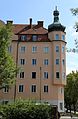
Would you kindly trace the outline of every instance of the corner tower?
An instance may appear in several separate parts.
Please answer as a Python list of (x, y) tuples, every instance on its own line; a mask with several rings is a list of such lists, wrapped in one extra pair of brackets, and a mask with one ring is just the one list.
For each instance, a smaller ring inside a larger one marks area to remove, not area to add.
[(51, 41), (52, 47), (52, 84), (54, 88), (55, 91), (56, 89), (57, 95), (55, 97), (54, 101), (55, 103), (54, 104), (58, 106), (58, 110), (61, 112), (62, 111), (64, 111), (64, 87), (66, 83), (66, 62), (65, 47), (66, 43), (65, 38), (65, 33), (66, 35), (65, 30), (65, 26), (62, 25), (59, 20), (59, 11), (57, 9), (57, 7), (56, 7), (53, 13), (54, 17), (54, 19), (53, 23), (48, 26), (48, 37)]

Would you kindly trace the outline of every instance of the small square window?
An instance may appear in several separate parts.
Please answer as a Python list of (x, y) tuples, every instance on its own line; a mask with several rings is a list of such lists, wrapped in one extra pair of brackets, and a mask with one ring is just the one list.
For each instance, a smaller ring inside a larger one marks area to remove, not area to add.
[(23, 92), (24, 90), (24, 85), (19, 85), (19, 92)]
[(56, 78), (59, 78), (59, 72), (56, 72)]
[(49, 51), (49, 47), (44, 47), (44, 53), (48, 53)]
[(56, 34), (55, 36), (55, 40), (59, 40), (59, 34)]
[(33, 53), (37, 52), (37, 47), (35, 46), (32, 47), (32, 51)]
[(24, 72), (20, 72), (20, 78), (24, 78)]
[(36, 92), (36, 85), (32, 85), (31, 88), (31, 92)]
[(32, 79), (35, 79), (36, 77), (36, 72), (32, 72)]
[(44, 85), (44, 92), (48, 92), (48, 85)]
[(21, 52), (24, 53), (25, 51), (25, 46), (21, 46)]

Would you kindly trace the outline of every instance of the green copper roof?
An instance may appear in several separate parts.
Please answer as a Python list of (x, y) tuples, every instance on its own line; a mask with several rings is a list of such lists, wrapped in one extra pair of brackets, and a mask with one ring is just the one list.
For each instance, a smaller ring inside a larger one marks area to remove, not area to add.
[(65, 29), (65, 26), (61, 25), (61, 23), (59, 21), (59, 10), (58, 12), (57, 8), (56, 6), (54, 13), (53, 11), (54, 18), (54, 22), (48, 26), (48, 30), (49, 32), (54, 31), (63, 31), (64, 33)]

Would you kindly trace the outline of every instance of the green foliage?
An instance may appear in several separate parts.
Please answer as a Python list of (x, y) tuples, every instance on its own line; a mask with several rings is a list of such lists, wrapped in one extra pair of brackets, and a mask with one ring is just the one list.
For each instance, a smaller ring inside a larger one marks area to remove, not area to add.
[[(78, 14), (78, 8), (74, 8), (76, 9), (73, 8), (71, 9), (70, 9), (72, 14), (75, 16), (77, 16)], [(76, 29), (76, 32), (78, 32), (78, 22), (75, 22), (74, 28)]]
[(14, 79), (16, 76), (17, 68), (16, 70), (16, 65), (15, 65), (12, 57), (8, 52), (8, 48), (11, 42), (12, 32), (12, 28), (10, 24), (9, 25), (5, 25), (3, 26), (2, 24), (2, 27), (0, 23), (0, 89), (6, 86), (8, 87), (12, 84)]
[(74, 111), (76, 111), (76, 107), (78, 100), (78, 72), (77, 71), (75, 72), (71, 71), (73, 72), (67, 75), (67, 84), (65, 88), (65, 104), (66, 108), (70, 109), (71, 112), (71, 105), (73, 107)]
[(52, 107), (47, 105), (43, 104), (36, 105), (36, 104), (32, 102), (22, 101), (17, 101), (17, 102), (2, 106), (0, 109), (0, 113), (3, 117), (3, 119), (50, 119), (54, 119), (54, 117), (52, 118), (52, 114), (53, 112)]

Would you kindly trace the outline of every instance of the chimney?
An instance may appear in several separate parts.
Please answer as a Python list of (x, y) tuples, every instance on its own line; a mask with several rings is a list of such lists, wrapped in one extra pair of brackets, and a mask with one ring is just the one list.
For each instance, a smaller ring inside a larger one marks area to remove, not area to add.
[(32, 27), (32, 18), (30, 18), (30, 27)]
[(13, 24), (13, 21), (12, 20), (8, 20), (7, 23), (7, 24), (11, 23), (9, 24)]
[(37, 22), (40, 27), (43, 27), (43, 21), (39, 21)]

